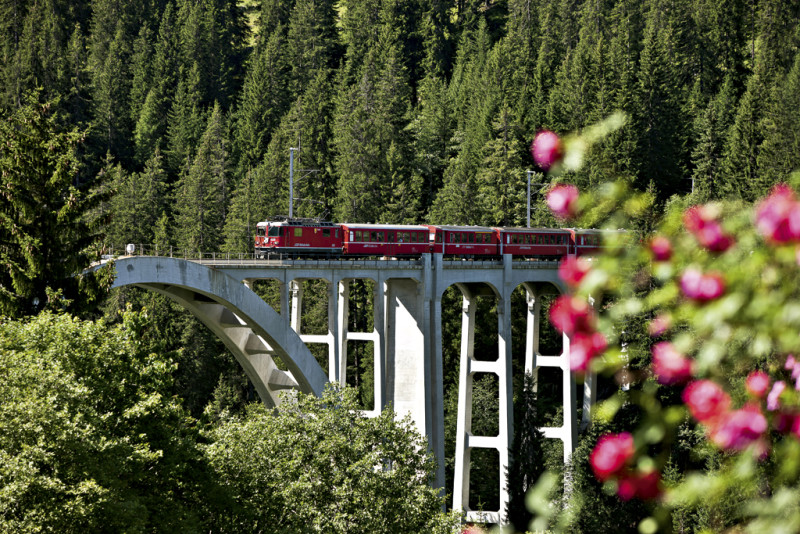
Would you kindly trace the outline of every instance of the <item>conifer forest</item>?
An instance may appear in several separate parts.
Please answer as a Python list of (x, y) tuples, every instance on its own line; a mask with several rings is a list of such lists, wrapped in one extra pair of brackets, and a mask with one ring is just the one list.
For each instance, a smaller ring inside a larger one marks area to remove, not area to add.
[[(270, 418), (243, 372), (221, 342), (189, 313), (162, 296), (132, 287), (107, 291), (108, 280), (74, 276), (102, 254), (120, 253), (128, 243), (159, 249), (252, 255), (256, 223), (289, 212), (289, 157), (293, 148), (295, 216), (359, 223), (526, 226), (528, 171), (533, 171), (531, 226), (563, 226), (547, 207), (545, 195), (558, 181), (593, 195), (610, 181), (652, 200), (628, 230), (646, 235), (671, 205), (724, 201), (750, 207), (800, 168), (800, 2), (793, 0), (0, 0), (0, 495), (0, 530), (9, 532), (82, 531), (180, 532), (453, 532), (459, 517), (441, 511), (452, 502), (427, 485), (424, 473), (433, 472), (422, 439), (389, 415), (368, 423), (350, 415), (373, 402), (371, 347), (352, 346), (347, 392), (328, 390), (326, 400), (300, 399), (303, 409), (318, 415), (312, 424), (289, 408)], [(532, 429), (559, 420), (557, 378), (541, 374), (538, 390), (521, 374), (525, 316), (514, 316), (516, 428), (535, 432), (512, 455), (514, 485), (552, 469), (589, 510), (564, 529), (573, 532), (637, 531), (652, 511), (642, 500), (620, 500), (592, 478), (587, 461), (601, 430), (594, 427), (580, 437), (572, 467)], [(345, 510), (342, 495), (309, 493), (319, 481), (289, 467), (308, 460), (307, 443), (295, 442), (296, 457), (282, 451), (282, 432), (303, 426), (307, 435), (325, 436), (344, 426), (357, 429), (349, 446), (344, 438), (330, 447), (347, 462), (375, 452), (365, 442), (379, 431), (407, 444), (392, 460), (410, 472), (374, 482), (369, 470), (334, 481), (354, 496)], [(535, 167), (530, 144), (539, 130), (580, 137), (587, 128), (620, 110), (626, 123), (586, 149), (580, 165), (556, 176)], [(451, 287), (442, 298), (447, 480), (452, 485), (460, 332), (460, 294)], [(659, 523), (680, 532), (708, 532), (736, 528), (735, 494), (726, 494), (720, 507), (687, 506)], [(355, 281), (351, 287), (353, 328), (371, 323), (371, 281)], [(325, 327), (324, 283), (305, 281), (309, 329)], [(476, 381), (473, 413), (496, 422), (496, 383)], [(475, 508), (497, 505), (497, 477), (474, 468)], [(524, 483), (512, 496), (509, 521), (522, 533), (533, 516), (524, 510)], [(496, 354), (497, 333), (477, 329), (476, 351)], [(557, 351), (561, 342), (557, 331), (544, 325), (541, 344)], [(277, 308), (277, 288), (264, 281), (253, 289)], [(608, 378), (600, 380), (599, 397), (610, 398), (619, 384)], [(702, 433), (685, 432), (675, 449), (687, 451)], [(491, 326), (495, 302), (480, 302), (478, 312)], [(649, 366), (650, 352), (631, 350), (631, 360)], [(705, 470), (718, 469), (723, 454), (705, 456)], [(334, 416), (324, 410), (339, 401), (350, 410)], [(517, 292), (513, 310), (524, 309), (524, 291)], [(622, 415), (630, 422), (644, 417), (633, 410)]]

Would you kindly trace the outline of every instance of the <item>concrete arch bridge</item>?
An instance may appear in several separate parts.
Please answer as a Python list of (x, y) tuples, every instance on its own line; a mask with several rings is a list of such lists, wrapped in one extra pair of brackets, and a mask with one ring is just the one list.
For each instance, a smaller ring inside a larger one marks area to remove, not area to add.
[[(454, 507), (465, 510), (467, 519), (501, 522), (507, 501), (506, 470), (513, 432), (511, 329), (511, 294), (522, 285), (527, 301), (525, 371), (534, 373), (543, 366), (561, 369), (562, 383), (563, 425), (542, 429), (546, 437), (563, 440), (565, 462), (573, 450), (577, 433), (575, 381), (568, 368), (569, 339), (564, 337), (562, 354), (540, 355), (541, 296), (565, 290), (557, 274), (557, 262), (514, 261), (507, 254), (502, 261), (445, 261), (441, 255), (426, 254), (417, 260), (189, 260), (166, 257), (130, 256), (115, 259), (116, 276), (114, 287), (132, 285), (156, 291), (181, 304), (219, 336), (244, 369), (265, 404), (278, 405), (281, 391), (292, 389), (320, 395), (326, 382), (346, 383), (348, 341), (371, 341), (374, 352), (374, 413), (391, 404), (400, 417), (409, 414), (420, 432), (425, 434), (439, 465), (435, 483), (444, 488), (444, 427), (442, 349), (442, 297), (446, 289), (455, 285), (462, 294), (462, 320), (455, 469), (452, 491)], [(469, 509), (471, 452), (480, 449), (497, 450), (500, 489), (500, 509), (480, 512)], [(484, 373), (495, 375), (499, 388), (499, 432), (495, 437), (472, 434), (472, 395), (474, 375)], [(474, 350), (477, 298), (486, 295), (497, 298), (498, 359), (491, 361), (476, 360)], [(328, 292), (327, 334), (311, 335), (302, 333), (302, 280), (325, 280)], [(373, 281), (373, 323), (370, 331), (348, 332), (350, 282), (364, 279)], [(260, 279), (277, 280), (280, 288), (280, 314), (250, 289)], [(588, 377), (584, 385), (583, 418), (587, 422), (593, 398), (593, 380)], [(327, 345), (327, 369), (323, 369), (307, 347), (312, 344)]]

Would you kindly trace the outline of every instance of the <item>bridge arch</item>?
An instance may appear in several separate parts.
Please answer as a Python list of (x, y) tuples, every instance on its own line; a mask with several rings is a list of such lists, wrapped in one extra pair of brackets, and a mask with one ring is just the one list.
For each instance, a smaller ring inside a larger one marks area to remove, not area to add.
[[(289, 323), (245, 285), (224, 272), (196, 263), (167, 257), (118, 258), (114, 263), (116, 276), (112, 287), (136, 286), (163, 294), (189, 310), (221, 339), (243, 368), (262, 400), (268, 406), (273, 407), (280, 403), (280, 392), (289, 389), (320, 396), (327, 381), (326, 374), (300, 338), (290, 327)], [(286, 365), (288, 372), (278, 368), (272, 356), (278, 356)]]

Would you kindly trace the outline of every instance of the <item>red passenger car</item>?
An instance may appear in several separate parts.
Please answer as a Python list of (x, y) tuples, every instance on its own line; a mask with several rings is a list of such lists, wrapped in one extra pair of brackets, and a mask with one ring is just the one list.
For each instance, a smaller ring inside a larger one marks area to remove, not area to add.
[(572, 253), (572, 232), (568, 230), (533, 228), (496, 228), (502, 242), (501, 250), (502, 254), (531, 258), (559, 258)]
[(351, 257), (374, 256), (397, 257), (418, 257), (422, 254), (430, 252), (430, 247), (427, 227), (414, 225), (392, 225), (358, 224), (345, 223), (341, 225), (343, 232), (343, 251), (345, 255)]
[(340, 256), (342, 252), (342, 231), (340, 226), (332, 223), (308, 219), (287, 219), (279, 221), (269, 222), (267, 226), (265, 245), (259, 249), (257, 244), (256, 253), (261, 256), (272, 253), (279, 254), (287, 254), (291, 256), (320, 256), (329, 257)]
[(579, 256), (590, 255), (598, 255), (603, 249), (603, 242), (602, 242), (604, 231), (593, 229), (576, 229), (572, 231), (574, 243), (574, 248), (575, 254)]
[(498, 248), (499, 238), (496, 229), (488, 227), (470, 226), (428, 226), (430, 233), (434, 253), (441, 253), (447, 256), (457, 256), (471, 258), (487, 258), (499, 256)]

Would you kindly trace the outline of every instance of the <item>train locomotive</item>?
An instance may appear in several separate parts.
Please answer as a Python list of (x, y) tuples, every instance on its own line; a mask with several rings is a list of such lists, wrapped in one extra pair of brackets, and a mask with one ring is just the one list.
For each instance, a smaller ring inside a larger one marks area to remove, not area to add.
[(388, 258), (406, 259), (417, 258), (426, 253), (438, 253), (450, 258), (498, 260), (505, 254), (526, 259), (554, 260), (567, 256), (596, 255), (602, 248), (601, 230), (568, 228), (562, 229), (434, 225), (400, 225), (343, 223), (339, 224), (312, 219), (290, 218), (277, 218), (270, 221), (259, 222), (256, 227), (255, 252), (257, 257), (262, 258), (272, 255), (282, 255), (294, 258)]

